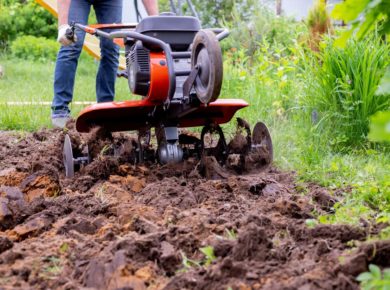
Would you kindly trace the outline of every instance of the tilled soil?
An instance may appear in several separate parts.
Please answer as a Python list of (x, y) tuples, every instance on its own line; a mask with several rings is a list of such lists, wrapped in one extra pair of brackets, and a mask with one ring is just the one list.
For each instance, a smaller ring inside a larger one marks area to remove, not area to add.
[[(313, 185), (303, 186), (295, 183), (293, 174), (272, 168), (237, 174), (222, 168), (210, 157), (202, 162), (188, 161), (176, 166), (134, 165), (123, 156), (115, 157), (101, 153), (105, 141), (99, 141), (98, 132), (81, 137), (72, 128), (69, 133), (76, 144), (88, 142), (95, 158), (93, 162), (81, 169), (73, 179), (66, 179), (63, 174), (62, 155), (63, 132), (59, 130), (47, 130), (23, 135), (10, 132), (0, 132), (0, 289), (258, 289), (359, 289), (355, 276), (366, 270), (369, 262), (383, 267), (390, 266), (390, 241), (365, 242), (368, 236), (376, 232), (376, 227), (355, 227), (344, 225), (317, 225), (309, 221), (318, 215), (330, 213), (334, 204), (343, 197), (330, 195), (325, 189)], [(131, 139), (120, 133), (110, 141), (126, 143), (131, 147)]]

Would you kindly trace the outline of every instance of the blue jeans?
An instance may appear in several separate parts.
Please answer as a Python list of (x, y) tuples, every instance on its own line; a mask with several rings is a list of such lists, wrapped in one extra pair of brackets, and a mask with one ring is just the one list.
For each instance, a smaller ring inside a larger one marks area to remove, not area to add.
[[(60, 113), (69, 112), (68, 104), (72, 101), (77, 64), (82, 48), (86, 32), (76, 29), (77, 38), (77, 42), (71, 46), (61, 47), (57, 56), (54, 79), (54, 96), (52, 104), (52, 109), (54, 113)], [(100, 38), (101, 59), (96, 79), (96, 94), (98, 102), (106, 102), (113, 101), (115, 93), (115, 83), (119, 60), (119, 47), (108, 39)], [(102, 24), (113, 23), (121, 23), (122, 13), (122, 0), (72, 0), (70, 7), (68, 21), (69, 23), (76, 22), (86, 25), (92, 4), (94, 8), (98, 23)]]

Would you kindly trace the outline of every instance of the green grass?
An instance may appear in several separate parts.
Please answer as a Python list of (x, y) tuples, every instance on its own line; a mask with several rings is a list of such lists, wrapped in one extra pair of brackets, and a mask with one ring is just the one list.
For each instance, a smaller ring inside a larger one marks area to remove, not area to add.
[[(0, 130), (25, 130), (32, 131), (42, 127), (51, 127), (50, 112), (50, 105), (7, 105), (6, 102), (51, 102), (53, 97), (53, 78), (55, 66), (55, 62), (41, 62), (14, 58), (4, 55), (0, 55), (0, 64), (4, 67), (5, 75), (0, 81)], [(96, 101), (95, 88), (95, 80), (98, 67), (98, 63), (84, 53), (80, 59), (76, 79), (73, 101)], [(125, 100), (131, 98), (128, 88), (126, 79), (118, 79), (116, 86), (116, 100)], [(74, 117), (84, 108), (84, 105), (72, 105), (71, 110)]]

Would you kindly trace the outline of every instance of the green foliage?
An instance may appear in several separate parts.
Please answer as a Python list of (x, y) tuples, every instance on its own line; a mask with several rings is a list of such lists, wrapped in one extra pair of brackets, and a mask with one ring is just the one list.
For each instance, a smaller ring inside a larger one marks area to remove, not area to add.
[(48, 256), (50, 257), (46, 258), (48, 263), (42, 270), (43, 270), (40, 274), (42, 277), (47, 279), (51, 279), (57, 276), (62, 272), (63, 268), (61, 259), (55, 256)]
[(158, 0), (158, 5), (160, 14), (162, 12), (167, 12), (171, 11), (170, 6), (170, 0)]
[(215, 254), (214, 253), (214, 248), (211, 246), (207, 246), (199, 249), (205, 256), (205, 258), (202, 264), (207, 267), (207, 266), (211, 265), (211, 264), (216, 258)]
[(304, 100), (312, 110), (318, 112), (319, 116), (318, 124), (314, 127), (324, 133), (329, 133), (330, 142), (338, 149), (343, 149), (347, 146), (357, 146), (365, 144), (369, 126), (369, 118), (378, 111), (388, 109), (390, 105), (390, 99), (388, 95), (374, 96), (380, 81), (389, 62), (389, 47), (378, 38), (373, 37), (358, 41), (351, 39), (344, 49), (334, 46), (332, 42), (328, 41), (320, 53), (318, 60), (316, 55), (308, 64), (306, 68), (309, 72), (307, 80), (308, 85), (307, 96)]
[(390, 1), (386, 0), (377, 0), (373, 1), (367, 0), (347, 0), (336, 5), (331, 15), (336, 19), (342, 20), (352, 25), (351, 28), (344, 32), (338, 40), (337, 44), (343, 46), (345, 45), (348, 38), (355, 32), (359, 40), (361, 39), (370, 31), (375, 28), (375, 24), (379, 22), (379, 26), (378, 28), (381, 33), (385, 34), (390, 32)]
[[(233, 21), (233, 13), (238, 13), (244, 17), (248, 17), (252, 12), (256, 10), (257, 1), (253, 0), (214, 0), (208, 1), (196, 0), (192, 0), (193, 5), (201, 20), (203, 27), (215, 27), (220, 26), (225, 21)], [(177, 7), (179, 1), (182, 4), (181, 11), (184, 15), (190, 15), (191, 11), (186, 1), (181, 1), (173, 0), (173, 2)], [(160, 0), (159, 5), (160, 11), (170, 11), (169, 0)]]
[[(364, 0), (348, 0), (335, 6), (333, 13), (333, 18), (340, 19), (351, 24), (351, 28), (343, 33), (341, 37), (337, 41), (337, 45), (344, 46), (348, 38), (355, 32), (359, 40), (367, 34), (367, 33), (375, 28), (381, 34), (390, 34), (390, 2), (386, 0), (378, 0), (374, 1)], [(369, 134), (373, 141), (388, 141), (389, 137), (387, 133), (390, 129), (386, 127), (390, 120), (388, 111), (379, 117), (373, 117), (371, 124), (371, 129), (375, 131)], [(382, 79), (381, 86), (379, 90), (379, 94), (385, 94), (390, 95), (390, 67), (388, 67), (386, 76)]]
[(379, 85), (378, 89), (376, 93), (378, 95), (382, 95), (386, 94), (390, 95), (390, 65), (389, 67), (388, 65), (387, 70)]
[(63, 242), (59, 248), (59, 252), (62, 254), (64, 254), (68, 252), (69, 250), (69, 244), (66, 242), (64, 242), (64, 244)]
[(49, 61), (55, 61), (57, 53), (59, 48), (59, 44), (55, 40), (47, 39), (43, 37), (25, 36), (20, 36), (12, 42), (10, 48), (12, 55), (19, 58), (32, 60)]
[(390, 183), (385, 181), (377, 182), (372, 181), (370, 182), (363, 182), (359, 184), (355, 184), (352, 192), (352, 196), (359, 196), (359, 199), (363, 200), (365, 205), (380, 212), (390, 212)]
[(374, 115), (371, 117), (370, 130), (368, 137), (371, 141), (378, 142), (386, 141), (390, 142), (390, 111), (385, 111), (387, 112), (379, 112)]
[[(259, 54), (264, 54), (264, 51), (258, 51), (264, 47), (271, 50), (268, 54), (275, 52), (275, 54), (292, 54), (290, 47), (294, 48), (295, 44), (300, 37), (307, 33), (307, 29), (302, 23), (298, 23), (292, 19), (281, 17), (277, 17), (274, 12), (263, 6), (256, 4), (257, 8), (248, 16), (244, 16), (235, 10), (232, 15), (232, 21), (223, 24), (230, 29), (230, 36), (221, 43), (223, 50), (233, 49), (235, 51), (243, 51), (248, 60), (252, 63)], [(277, 58), (281, 55), (275, 55)]]
[(361, 286), (362, 290), (389, 290), (390, 288), (390, 269), (385, 269), (382, 274), (380, 267), (376, 266), (377, 265), (370, 264), (369, 267), (369, 271), (367, 272), (362, 273), (355, 279), (360, 282), (361, 282)]
[[(388, 239), (390, 239), (390, 226), (389, 226), (385, 228), (379, 233), (379, 238), (383, 240)], [(388, 213), (386, 219), (387, 224), (389, 221), (390, 223), (390, 213)]]
[[(376, 142), (386, 142), (384, 141), (390, 142), (390, 111), (383, 112), (379, 112), (371, 118), (370, 127), (370, 132), (368, 136), (369, 140)], [(382, 79), (378, 89), (376, 93), (378, 95), (386, 95), (384, 94), (390, 95), (390, 66), (388, 66), (385, 76)]]
[(204, 266), (206, 267), (210, 265), (216, 258), (213, 247), (211, 246), (207, 246), (199, 249), (202, 254), (204, 255), (204, 259), (200, 261), (193, 260), (188, 258), (185, 253), (181, 251), (180, 253), (182, 257), (182, 264), (184, 268), (180, 271), (184, 272), (187, 271), (192, 268), (198, 268)]
[(318, 221), (315, 219), (307, 219), (306, 218), (305, 223), (308, 228), (314, 228), (318, 225)]
[(203, 26), (208, 27), (212, 27), (219, 26), (225, 21), (234, 22), (234, 15), (239, 15), (245, 19), (249, 19), (252, 13), (260, 8), (258, 5), (258, 1), (252, 0), (212, 0), (208, 1), (198, 0), (194, 0), (193, 2), (201, 18)]
[(200, 262), (193, 260), (188, 258), (185, 253), (181, 251), (180, 253), (182, 257), (182, 264), (184, 268), (182, 271), (186, 271), (194, 267), (201, 267), (201, 266)]
[(310, 10), (307, 18), (307, 22), (310, 28), (312, 28), (316, 29), (316, 27), (325, 27), (329, 25), (329, 17), (328, 12), (326, 6), (326, 1), (322, 0), (317, 0), (315, 4)]
[(57, 33), (57, 21), (51, 14), (32, 0), (28, 0), (23, 2), (15, 1), (10, 1), (0, 4), (0, 48), (4, 48), (10, 42), (19, 36), (28, 35), (51, 38), (54, 39)]
[(318, 218), (321, 223), (342, 223), (355, 224), (359, 223), (361, 219), (368, 220), (376, 220), (377, 223), (382, 222), (390, 222), (390, 189), (390, 157), (386, 151), (382, 153), (372, 150), (368, 150), (358, 153), (351, 153), (347, 155), (326, 155), (319, 153), (320, 159), (317, 164), (313, 164), (310, 166), (305, 165), (299, 169), (300, 176), (305, 180), (315, 181), (322, 185), (331, 189), (344, 188), (342, 192), (343, 200), (334, 205), (335, 214), (323, 216)]
[(225, 232), (228, 239), (232, 240), (236, 240), (237, 238), (237, 233), (233, 230), (234, 229), (230, 230), (227, 228), (225, 228)]

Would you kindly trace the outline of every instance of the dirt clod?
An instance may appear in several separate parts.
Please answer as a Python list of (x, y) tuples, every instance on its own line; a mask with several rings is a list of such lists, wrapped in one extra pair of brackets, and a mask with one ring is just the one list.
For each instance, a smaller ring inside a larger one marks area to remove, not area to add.
[[(68, 131), (75, 154), (83, 154), (86, 144), (94, 161), (78, 169), (73, 179), (65, 179), (62, 158), (62, 144), (65, 132), (58, 130), (42, 130), (32, 134), (0, 132), (0, 274), (2, 287), (24, 289), (241, 289), (357, 289), (356, 275), (366, 270), (370, 262), (386, 268), (390, 266), (390, 241), (364, 243), (372, 227), (361, 228), (344, 225), (320, 225), (308, 227), (305, 220), (332, 213), (333, 205), (343, 197), (335, 195), (316, 185), (301, 186), (295, 183), (293, 174), (265, 166), (266, 160), (241, 158), (247, 139), (239, 135), (229, 145), (237, 156), (230, 161), (230, 166), (222, 166), (220, 161), (211, 156), (204, 156), (200, 162), (190, 159), (177, 165), (134, 164), (134, 136), (124, 133), (110, 134), (96, 127), (91, 134), (81, 135), (75, 131), (74, 121), (69, 121)], [(200, 249), (209, 245), (213, 251), (208, 258)]]
[(9, 249), (12, 248), (13, 244), (13, 242), (7, 238), (5, 237), (0, 237), (0, 254)]

